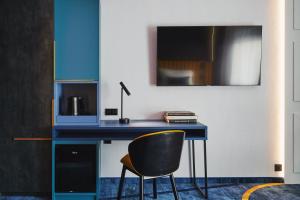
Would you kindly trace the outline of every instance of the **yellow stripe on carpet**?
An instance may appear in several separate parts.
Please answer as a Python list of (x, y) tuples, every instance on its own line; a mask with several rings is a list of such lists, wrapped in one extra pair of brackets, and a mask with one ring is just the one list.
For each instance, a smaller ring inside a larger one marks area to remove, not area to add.
[(250, 195), (257, 190), (261, 189), (266, 187), (277, 186), (283, 185), (283, 183), (267, 183), (269, 184), (264, 184), (255, 186), (251, 188), (244, 193), (242, 197), (242, 200), (249, 200)]

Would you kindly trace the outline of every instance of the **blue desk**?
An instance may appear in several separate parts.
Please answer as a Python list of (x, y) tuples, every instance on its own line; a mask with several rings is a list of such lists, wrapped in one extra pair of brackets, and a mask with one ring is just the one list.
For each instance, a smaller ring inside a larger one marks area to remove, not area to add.
[[(55, 160), (55, 145), (60, 144), (96, 144), (100, 148), (101, 143), (98, 141), (109, 140), (131, 140), (137, 137), (151, 132), (167, 130), (184, 130), (186, 133), (186, 140), (190, 140), (192, 143), (193, 179), (194, 184), (204, 197), (208, 198), (207, 185), (207, 159), (206, 150), (207, 130), (207, 126), (200, 123), (194, 124), (169, 124), (160, 120), (134, 120), (129, 124), (121, 124), (116, 120), (104, 120), (100, 121), (99, 125), (87, 126), (80, 125), (56, 126), (53, 129), (53, 152), (52, 154), (54, 162)], [(195, 147), (194, 140), (202, 140), (204, 144), (204, 193), (202, 190), (196, 183), (195, 152)], [(52, 163), (53, 170), (53, 179), (52, 183), (53, 189), (52, 188), (53, 199), (68, 199), (66, 198), (56, 198), (61, 196), (65, 197), (69, 195), (76, 195), (76, 193), (62, 194), (55, 193), (55, 162)], [(96, 193), (90, 195), (94, 195), (99, 199), (99, 187), (97, 187)], [(81, 199), (84, 194), (80, 193)], [(98, 171), (96, 175), (100, 175)]]

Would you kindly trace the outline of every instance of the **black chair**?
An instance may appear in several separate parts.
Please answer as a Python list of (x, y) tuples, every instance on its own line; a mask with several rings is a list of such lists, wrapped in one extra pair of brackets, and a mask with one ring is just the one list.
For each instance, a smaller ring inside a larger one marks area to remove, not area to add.
[(121, 160), (123, 167), (119, 186), (118, 195), (118, 200), (122, 199), (121, 198), (125, 175), (126, 170), (128, 170), (139, 176), (140, 194), (140, 200), (144, 200), (144, 177), (148, 177), (153, 178), (153, 188), (154, 198), (157, 198), (156, 177), (169, 176), (170, 178), (175, 199), (177, 200), (179, 199), (175, 184), (173, 173), (178, 169), (180, 162), (181, 153), (184, 140), (185, 136), (185, 132), (180, 130), (171, 130), (169, 131), (165, 131), (152, 133), (141, 136), (135, 139), (130, 143), (128, 148), (129, 154), (125, 155)]

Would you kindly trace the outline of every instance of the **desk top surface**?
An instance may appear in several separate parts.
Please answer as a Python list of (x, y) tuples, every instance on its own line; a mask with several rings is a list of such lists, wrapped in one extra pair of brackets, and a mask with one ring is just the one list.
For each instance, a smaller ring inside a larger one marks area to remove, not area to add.
[(87, 130), (108, 129), (123, 129), (130, 128), (128, 129), (135, 128), (169, 128), (173, 129), (176, 128), (181, 129), (179, 128), (190, 129), (207, 129), (207, 126), (201, 123), (169, 123), (165, 122), (162, 120), (131, 120), (129, 124), (120, 124), (118, 120), (101, 120), (99, 124), (100, 125), (71, 125), (55, 126), (54, 129), (59, 130), (74, 130), (74, 129), (78, 130), (89, 129)]
[(53, 129), (53, 139), (57, 141), (61, 140), (72, 141), (70, 140), (85, 141), (108, 140), (131, 140), (144, 134), (153, 132), (157, 131), (170, 130), (184, 130), (186, 133), (186, 140), (207, 140), (207, 126), (200, 123), (183, 123), (177, 124), (171, 123), (167, 123), (161, 120), (133, 120), (128, 124), (120, 124), (118, 120), (103, 120), (97, 125), (71, 125), (55, 126)]

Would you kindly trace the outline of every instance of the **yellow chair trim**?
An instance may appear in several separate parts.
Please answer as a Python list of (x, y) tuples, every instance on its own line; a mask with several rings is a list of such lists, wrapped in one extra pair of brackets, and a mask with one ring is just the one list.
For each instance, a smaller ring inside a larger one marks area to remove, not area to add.
[(124, 156), (120, 161), (123, 165), (127, 167), (127, 169), (128, 169), (137, 174), (138, 175), (139, 175), (141, 174), (137, 172), (133, 166), (132, 162), (131, 161), (129, 154), (128, 154)]
[(167, 131), (162, 131), (150, 133), (140, 136), (134, 139), (133, 141), (141, 139), (147, 137), (161, 134), (170, 133), (176, 132), (177, 133), (184, 133), (184, 131), (180, 130), (165, 130)]

